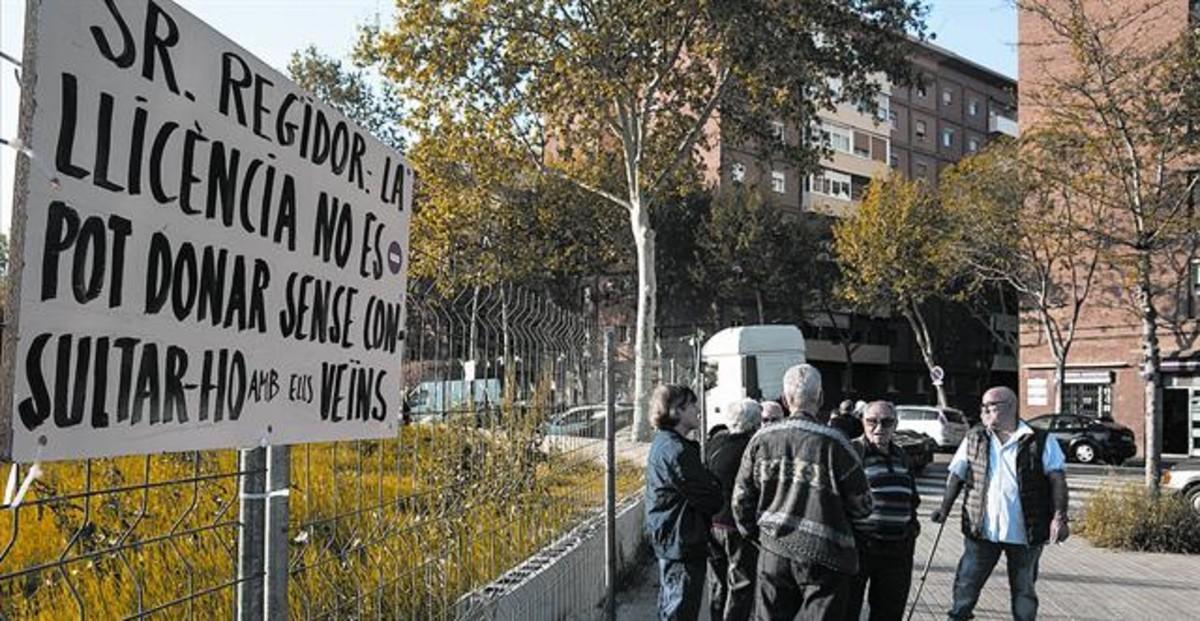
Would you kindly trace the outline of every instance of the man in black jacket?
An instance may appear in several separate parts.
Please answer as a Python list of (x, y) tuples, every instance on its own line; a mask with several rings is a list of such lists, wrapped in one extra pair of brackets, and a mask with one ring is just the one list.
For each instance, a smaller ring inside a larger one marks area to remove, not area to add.
[(762, 409), (758, 402), (752, 399), (743, 399), (727, 405), (728, 429), (713, 434), (707, 445), (707, 466), (720, 483), (726, 501), (720, 511), (712, 518), (709, 563), (711, 570), (709, 577), (710, 611), (712, 620), (746, 620), (752, 615), (754, 604), (754, 579), (757, 561), (757, 550), (738, 532), (728, 500), (732, 495), (735, 478), (745, 449), (761, 423)]
[(710, 520), (726, 503), (717, 480), (702, 464), (698, 444), (686, 436), (700, 425), (696, 395), (688, 387), (665, 384), (656, 388), (650, 399), (651, 420), (658, 430), (653, 439), (646, 465), (645, 527), (659, 562), (660, 575), (659, 618), (663, 620), (694, 620), (698, 618), (703, 592)]

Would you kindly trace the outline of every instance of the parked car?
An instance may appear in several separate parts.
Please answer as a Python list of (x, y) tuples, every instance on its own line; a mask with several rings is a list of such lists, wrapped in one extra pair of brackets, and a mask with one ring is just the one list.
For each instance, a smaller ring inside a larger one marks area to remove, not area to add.
[[(548, 435), (564, 435), (594, 437), (598, 438), (604, 436), (604, 425), (606, 416), (604, 403), (573, 407), (560, 414), (554, 416), (543, 425), (543, 434)], [(618, 429), (632, 422), (633, 406), (626, 404), (616, 404), (615, 409), (615, 424)]]
[(1130, 429), (1113, 421), (1086, 416), (1067, 414), (1049, 414), (1030, 419), (1027, 423), (1033, 428), (1046, 431), (1057, 440), (1065, 455), (1070, 460), (1085, 464), (1103, 461), (1112, 464), (1118, 465), (1136, 454), (1137, 450), (1134, 433)]
[(968, 426), (962, 412), (953, 408), (942, 408), (935, 406), (898, 405), (896, 409), (898, 420), (897, 431), (911, 431), (920, 433), (932, 438), (940, 450), (955, 450), (962, 441), (966, 433)]
[(910, 469), (916, 474), (921, 474), (927, 465), (932, 462), (934, 453), (937, 449), (937, 443), (927, 435), (909, 430), (897, 430), (893, 440), (905, 453), (908, 459)]
[(1182, 494), (1196, 514), (1200, 515), (1200, 458), (1192, 458), (1176, 464), (1163, 471), (1161, 480), (1163, 488), (1173, 492)]

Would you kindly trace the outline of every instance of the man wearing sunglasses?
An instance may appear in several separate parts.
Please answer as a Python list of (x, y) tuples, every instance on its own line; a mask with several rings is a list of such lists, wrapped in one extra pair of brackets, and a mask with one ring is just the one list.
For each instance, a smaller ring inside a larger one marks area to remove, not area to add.
[(1063, 454), (1057, 442), (1050, 440), (1045, 432), (1032, 429), (1018, 418), (1016, 394), (1006, 387), (994, 387), (984, 394), (981, 410), (981, 425), (970, 429), (952, 460), (945, 494), (941, 506), (933, 513), (932, 520), (938, 524), (948, 515), (959, 492), (965, 488), (963, 512), (964, 551), (957, 568), (949, 619), (970, 619), (983, 587), (1002, 553), (1006, 556), (1013, 618), (1018, 621), (1031, 621), (1037, 617), (1038, 601), (1035, 588), (1039, 561), (1045, 542), (1063, 542), (1069, 535), (1067, 515), (1068, 497)]
[(919, 529), (917, 514), (919, 502), (915, 476), (909, 469), (905, 453), (893, 440), (897, 422), (894, 405), (886, 401), (873, 401), (866, 406), (862, 418), (863, 435), (851, 442), (861, 456), (873, 501), (873, 511), (867, 516), (853, 521), (854, 532), (859, 558), (859, 573), (852, 581), (846, 619), (858, 621), (867, 589), (871, 621), (897, 621), (902, 619), (911, 581), (914, 545)]

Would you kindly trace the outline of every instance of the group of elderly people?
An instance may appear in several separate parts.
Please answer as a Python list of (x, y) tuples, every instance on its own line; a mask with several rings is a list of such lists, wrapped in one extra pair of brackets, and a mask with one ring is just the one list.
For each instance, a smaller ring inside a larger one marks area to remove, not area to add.
[[(866, 599), (871, 620), (902, 619), (912, 579), (915, 541), (920, 530), (916, 481), (902, 449), (893, 442), (898, 417), (890, 401), (874, 401), (854, 408), (847, 402), (831, 417), (822, 413), (821, 373), (804, 363), (786, 370), (782, 402), (743, 400), (727, 405), (725, 425), (710, 430), (704, 459), (690, 435), (701, 427), (697, 397), (687, 386), (657, 386), (651, 398), (651, 420), (657, 429), (649, 455), (646, 473), (646, 527), (660, 570), (659, 613), (660, 619), (698, 619), (707, 581), (711, 619), (860, 619)], [(1013, 616), (1020, 620), (1037, 618), (1037, 597), (1033, 587), (1043, 543), (1066, 539), (1066, 487), (1060, 448), (1016, 418), (1016, 396), (1006, 387), (987, 391), (981, 413), (983, 424), (972, 429), (951, 461), (946, 494), (931, 519), (940, 524), (964, 489), (964, 551), (956, 576), (950, 619), (968, 619), (1001, 552), (1007, 556)]]

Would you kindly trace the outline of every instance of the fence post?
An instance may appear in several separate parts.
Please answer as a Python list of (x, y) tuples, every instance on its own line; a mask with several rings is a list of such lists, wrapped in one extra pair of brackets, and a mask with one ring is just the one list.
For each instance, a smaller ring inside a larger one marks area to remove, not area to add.
[(606, 620), (612, 621), (616, 620), (616, 604), (615, 600), (617, 573), (616, 510), (616, 473), (617, 467), (615, 445), (615, 397), (613, 386), (612, 364), (615, 334), (614, 328), (606, 328), (604, 339), (604, 355), (605, 425), (605, 477), (604, 481), (605, 501), (605, 552)]
[(266, 618), (274, 621), (288, 619), (288, 541), (290, 470), (290, 446), (272, 445), (267, 450), (267, 483), (265, 555), (265, 592), (264, 597)]
[(236, 617), (238, 621), (261, 621), (264, 617), (264, 536), (266, 464), (266, 448), (259, 447), (240, 451), (240, 460), (239, 503), (238, 558)]

